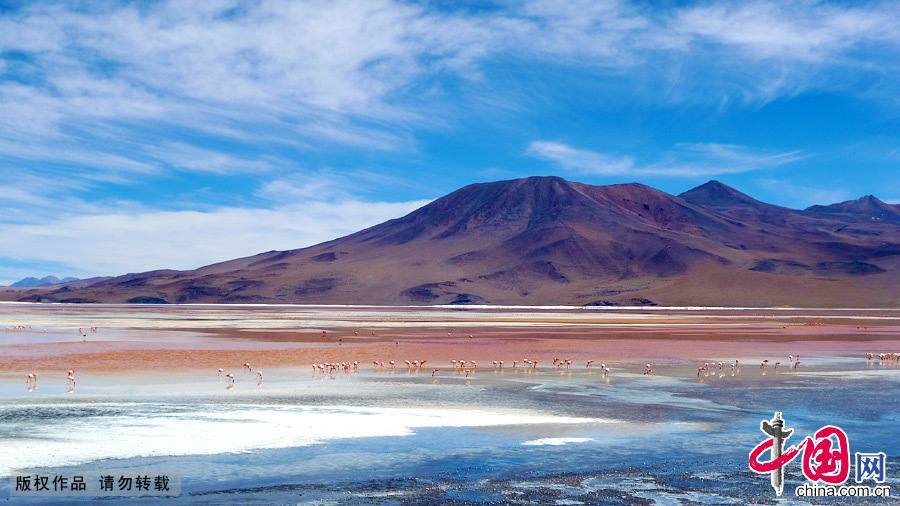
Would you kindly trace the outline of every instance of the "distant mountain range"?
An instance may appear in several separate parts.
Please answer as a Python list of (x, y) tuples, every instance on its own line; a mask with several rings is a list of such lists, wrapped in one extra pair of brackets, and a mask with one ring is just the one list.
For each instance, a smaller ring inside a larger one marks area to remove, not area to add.
[(60, 284), (79, 280), (78, 278), (72, 277), (65, 277), (61, 279), (51, 275), (42, 278), (28, 277), (22, 279), (10, 285), (12, 287), (22, 288), (35, 287), (41, 287)]
[(80, 287), (68, 286), (0, 293), (1, 298), (29, 301), (165, 303), (243, 303), (440, 304), (698, 305), (872, 307), (900, 307), (900, 208), (871, 197), (798, 211), (761, 202), (715, 180), (675, 196), (641, 184), (594, 186), (549, 176), (468, 185), (407, 215), (332, 241), (302, 249), (266, 252), (189, 271), (160, 270), (101, 279)]

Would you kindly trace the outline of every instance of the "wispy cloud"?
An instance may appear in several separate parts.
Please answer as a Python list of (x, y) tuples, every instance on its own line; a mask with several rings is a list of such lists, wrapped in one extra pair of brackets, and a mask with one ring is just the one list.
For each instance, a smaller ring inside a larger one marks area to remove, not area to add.
[[(727, 2), (649, 10), (624, 1), (526, 1), (483, 13), (388, 0), (353, 0), (292, 2), (223, 0), (204, 2), (104, 3), (100, 4), (38, 3), (0, 13), (0, 138), (17, 145), (3, 157), (59, 158), (63, 146), (66, 158), (103, 169), (144, 167), (142, 140), (157, 146), (162, 138), (140, 135), (148, 128), (172, 127), (180, 134), (262, 143), (286, 143), (313, 150), (323, 142), (386, 150), (409, 144), (409, 127), (444, 123), (437, 118), (466, 110), (428, 94), (429, 100), (416, 100), (422, 87), (440, 87), (442, 79), (482, 80), (484, 62), (502, 60), (573, 65), (596, 71), (635, 93), (648, 88), (665, 101), (763, 102), (811, 88), (841, 88), (868, 93), (891, 86), (865, 86), (847, 78), (847, 67), (878, 82), (895, 81), (896, 70), (867, 50), (877, 45), (880, 54), (897, 54), (900, 37), (893, 22), (900, 14), (897, 3), (868, 3), (856, 6), (810, 2)], [(94, 135), (81, 135), (83, 128), (103, 129), (114, 138), (130, 139), (135, 146), (117, 147)], [(161, 155), (164, 166), (178, 162)], [(635, 81), (646, 81), (653, 86), (634, 86)]]
[(806, 207), (817, 204), (825, 205), (839, 202), (854, 198), (847, 189), (842, 189), (815, 187), (806, 185), (799, 185), (785, 180), (770, 178), (763, 178), (756, 181), (759, 186), (776, 194), (780, 195), (785, 204), (791, 204), (798, 207)]
[(578, 173), (596, 175), (648, 175), (668, 177), (691, 177), (748, 172), (755, 170), (770, 169), (802, 159), (803, 155), (798, 151), (772, 153), (755, 150), (745, 146), (713, 143), (684, 143), (676, 145), (674, 150), (659, 160), (644, 165), (637, 163), (633, 157), (572, 147), (562, 143), (550, 141), (536, 141), (529, 144), (526, 153), (534, 157), (553, 163), (566, 170)]
[(550, 141), (535, 141), (530, 144), (526, 150), (527, 154), (556, 164), (566, 169), (578, 172), (600, 175), (615, 175), (635, 172), (635, 163), (633, 158), (626, 156), (618, 156), (585, 149), (576, 148), (562, 143)]
[(809, 1), (787, 2), (756, 1), (752, 2), (723, 2), (690, 6), (676, 12), (670, 26), (690, 42), (718, 44), (736, 49), (748, 58), (771, 61), (783, 61), (788, 60), (831, 63), (844, 51), (859, 49), (870, 43), (883, 43), (896, 44), (900, 39), (893, 17), (898, 13), (897, 6), (889, 3), (848, 5)]
[[(311, 245), (338, 237), (407, 213), (428, 202), (418, 201), (389, 203), (354, 200), (336, 200), (303, 199), (292, 204), (266, 208), (248, 208), (226, 207), (203, 211), (130, 211), (126, 209), (62, 217), (51, 222), (33, 223), (0, 223), (0, 235), (11, 239), (4, 244), (4, 256), (17, 260), (56, 265), (56, 273), (80, 276), (112, 275), (162, 268), (189, 269), (215, 262), (254, 254), (273, 249), (292, 249)], [(10, 281), (25, 272), (20, 266), (10, 270), (0, 266), (0, 280)]]
[[(897, 108), (900, 7), (895, 2), (823, 3), (813, 1), (673, 3), (651, 9), (635, 1), (527, 0), (475, 11), (465, 5), (389, 0), (213, 0), (198, 2), (163, 0), (156, 2), (28, 2), (0, 11), (0, 193), (0, 233), (8, 234), (10, 255), (54, 262), (85, 262), (78, 275), (110, 273), (164, 266), (187, 267), (270, 248), (290, 248), (329, 238), (405, 211), (419, 202), (391, 203), (388, 198), (363, 194), (359, 187), (384, 188), (398, 185), (378, 172), (361, 170), (378, 153), (391, 153), (397, 159), (417, 156), (422, 138), (437, 131), (450, 134), (475, 112), (489, 118), (501, 111), (513, 123), (531, 110), (535, 93), (517, 71), (551, 68), (588, 78), (617, 100), (711, 107), (751, 107), (812, 90), (838, 91)], [(527, 147), (530, 155), (576, 173), (681, 177), (744, 172), (788, 165), (804, 154), (716, 143), (680, 144), (651, 160), (634, 153), (614, 153), (540, 139)], [(193, 203), (184, 194), (222, 191), (227, 199)], [(347, 162), (346, 153), (357, 154), (360, 166)], [(179, 206), (155, 204), (154, 199), (180, 202)], [(501, 157), (487, 162), (506, 171)], [(189, 189), (178, 186), (186, 181), (199, 182)], [(317, 160), (323, 152), (338, 160)], [(497, 74), (512, 77), (499, 85)], [(557, 91), (571, 83), (554, 83)]]

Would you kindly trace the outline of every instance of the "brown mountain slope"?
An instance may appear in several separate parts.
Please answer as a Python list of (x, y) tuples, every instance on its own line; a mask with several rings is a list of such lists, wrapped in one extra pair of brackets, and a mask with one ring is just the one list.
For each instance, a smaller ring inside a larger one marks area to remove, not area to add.
[(886, 222), (858, 224), (765, 204), (713, 181), (676, 197), (640, 184), (591, 186), (553, 177), (530, 178), (469, 185), (404, 216), (339, 239), (303, 249), (270, 252), (187, 271), (158, 271), (114, 277), (80, 289), (18, 292), (17, 300), (39, 300), (125, 302), (250, 302), (390, 304), (486, 303), (505, 304), (602, 304), (864, 306), (900, 306), (900, 227)]
[(831, 218), (844, 218), (852, 221), (877, 222), (883, 221), (900, 224), (900, 205), (886, 203), (870, 194), (859, 199), (828, 205), (815, 205), (806, 209), (807, 213), (827, 216)]

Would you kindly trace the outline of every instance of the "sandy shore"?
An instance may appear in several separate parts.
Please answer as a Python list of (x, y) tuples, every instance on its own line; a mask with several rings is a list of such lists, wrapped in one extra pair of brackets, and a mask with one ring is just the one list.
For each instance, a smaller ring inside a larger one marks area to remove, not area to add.
[[(440, 308), (240, 307), (200, 306), (196, 307), (72, 306), (17, 305), (0, 307), (0, 374), (9, 375), (72, 369), (110, 373), (150, 371), (194, 372), (221, 367), (234, 368), (247, 361), (260, 367), (306, 367), (315, 362), (360, 361), (366, 368), (374, 361), (428, 360), (428, 367), (448, 368), (450, 359), (474, 360), (488, 368), (493, 360), (503, 360), (508, 368), (514, 360), (533, 359), (548, 367), (555, 357), (566, 358), (583, 367), (584, 362), (683, 364), (709, 360), (741, 360), (747, 364), (766, 358), (783, 360), (790, 354), (805, 356), (848, 356), (900, 350), (900, 310), (642, 310), (588, 311), (577, 309), (452, 309)], [(77, 329), (98, 326), (98, 330), (82, 336)]]

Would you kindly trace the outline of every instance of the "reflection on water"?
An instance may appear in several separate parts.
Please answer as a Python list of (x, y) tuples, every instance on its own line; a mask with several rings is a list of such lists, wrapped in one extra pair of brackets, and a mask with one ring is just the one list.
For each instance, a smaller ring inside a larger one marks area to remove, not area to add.
[(291, 405), (283, 404), (136, 403), (42, 404), (0, 407), (0, 432), (3, 436), (3, 453), (0, 457), (0, 476), (6, 476), (11, 469), (68, 465), (108, 458), (171, 456), (242, 452), (261, 449), (306, 446), (344, 438), (403, 436), (414, 434), (416, 429), (431, 427), (485, 427), (506, 425), (563, 424), (599, 424), (607, 420), (508, 411), (504, 412), (480, 410)]
[[(768, 481), (746, 471), (747, 451), (760, 440), (759, 421), (779, 409), (798, 434), (806, 434), (827, 423), (843, 426), (850, 436), (852, 451), (885, 451), (894, 470), (900, 453), (900, 412), (895, 401), (898, 369), (885, 369), (879, 374), (840, 373), (835, 365), (780, 380), (700, 383), (691, 379), (625, 375), (608, 384), (587, 373), (560, 375), (554, 370), (527, 375), (490, 376), (489, 380), (467, 387), (460, 381), (435, 385), (426, 377), (363, 374), (348, 382), (309, 381), (295, 391), (277, 384), (263, 394), (214, 397), (201, 393), (169, 398), (109, 393), (77, 398), (10, 399), (0, 406), (0, 463), (4, 468), (37, 465), (77, 465), (78, 470), (154, 466), (178, 469), (182, 476), (183, 502), (261, 501), (414, 502), (487, 502), (579, 504), (652, 502), (658, 504), (723, 504), (772, 499)], [(799, 470), (787, 474), (788, 488), (799, 483)]]
[[(774, 502), (768, 479), (747, 471), (747, 452), (762, 438), (758, 424), (778, 409), (800, 437), (830, 423), (848, 432), (852, 451), (887, 452), (895, 495), (900, 444), (900, 408), (897, 403), (900, 363), (866, 363), (857, 352), (843, 354), (841, 345), (858, 341), (842, 337), (827, 354), (803, 349), (802, 369), (761, 369), (747, 361), (742, 373), (732, 375), (729, 369), (698, 375), (697, 364), (677, 359), (654, 361), (654, 376), (642, 376), (643, 363), (615, 360), (609, 377), (582, 366), (557, 370), (546, 359), (539, 370), (481, 370), (469, 378), (445, 367), (437, 378), (427, 371), (362, 371), (357, 374), (311, 374), (308, 364), (265, 365), (265, 382), (258, 384), (255, 374), (233, 366), (237, 384), (231, 390), (208, 364), (174, 372), (165, 367), (133, 374), (79, 373), (77, 391), (67, 395), (64, 368), (42, 370), (32, 392), (19, 371), (0, 378), (0, 476), (14, 468), (71, 466), (71, 470), (139, 468), (177, 469), (182, 479), (182, 503), (262, 502), (383, 503), (645, 504), (735, 504)], [(664, 320), (674, 336), (685, 326), (729, 328), (753, 317), (747, 329), (783, 329), (782, 322), (793, 321), (797, 333), (814, 333), (823, 328), (805, 326), (807, 318), (859, 318), (878, 322), (879, 328), (856, 327), (854, 337), (895, 336), (900, 311), (774, 310), (757, 311), (692, 309), (689, 317), (667, 309), (542, 309), (455, 308), (191, 307), (155, 308), (127, 306), (98, 308), (3, 305), (1, 325), (34, 325), (33, 332), (2, 333), (6, 353), (38, 359), (48, 348), (18, 345), (71, 340), (66, 345), (102, 350), (114, 340), (129, 350), (141, 349), (149, 340), (188, 340), (198, 348), (197, 335), (157, 329), (293, 329), (406, 327), (415, 335), (423, 328), (442, 338), (450, 327), (496, 325), (499, 338), (519, 332), (515, 358), (539, 348), (545, 355), (582, 350), (599, 341), (535, 341), (547, 326), (648, 326)], [(756, 341), (728, 341), (727, 357), (717, 357), (720, 342), (693, 340), (691, 355), (729, 361), (761, 353)], [(635, 338), (627, 331), (623, 340), (605, 343), (601, 359), (630, 346), (630, 357), (672, 343)], [(769, 357), (787, 356), (810, 343), (767, 341)], [(84, 344), (74, 328), (98, 325), (102, 332)], [(452, 344), (491, 354), (504, 350), (476, 341)], [(787, 490), (800, 483), (800, 472), (794, 467), (786, 472)], [(227, 337), (229, 346), (252, 349), (259, 343)], [(0, 478), (0, 498), (8, 493), (9, 481)], [(386, 361), (394, 348), (376, 351)], [(541, 327), (522, 339), (526, 327)]]

